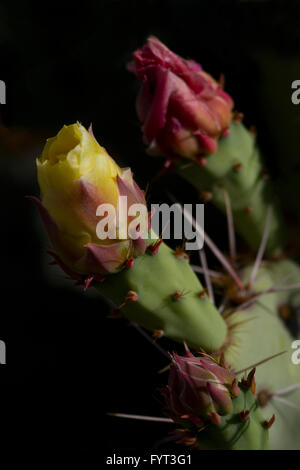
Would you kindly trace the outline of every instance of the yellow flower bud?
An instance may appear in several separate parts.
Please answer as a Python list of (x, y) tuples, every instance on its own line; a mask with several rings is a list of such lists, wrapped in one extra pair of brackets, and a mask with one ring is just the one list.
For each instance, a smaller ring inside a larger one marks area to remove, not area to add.
[(131, 173), (129, 169), (122, 170), (109, 155), (104, 148), (99, 145), (92, 133), (86, 130), (79, 122), (68, 126), (64, 126), (55, 137), (48, 139), (41, 156), (37, 161), (38, 180), (41, 192), (41, 203), (36, 201), (43, 220), (58, 258), (68, 270), (79, 275), (104, 274), (120, 270), (128, 258), (145, 251), (145, 240), (118, 239), (119, 225), (116, 231), (116, 239), (99, 240), (96, 229), (100, 218), (96, 214), (99, 204), (110, 204), (118, 211), (119, 197), (124, 194), (130, 200), (130, 204), (135, 203), (145, 204), (144, 194), (133, 181)]

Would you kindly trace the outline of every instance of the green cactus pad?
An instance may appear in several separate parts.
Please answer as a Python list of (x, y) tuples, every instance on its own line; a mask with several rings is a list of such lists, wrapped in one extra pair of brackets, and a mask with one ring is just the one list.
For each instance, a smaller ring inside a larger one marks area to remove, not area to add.
[[(225, 353), (226, 361), (232, 365), (236, 371), (242, 370), (271, 356), (284, 351), (285, 353), (258, 366), (255, 377), (257, 385), (257, 392), (267, 390), (270, 394), (300, 382), (300, 366), (293, 364), (291, 358), (293, 350), (291, 347), (293, 339), (279, 317), (273, 314), (276, 304), (276, 294), (268, 294), (260, 298), (259, 302), (244, 311), (238, 311), (228, 317), (227, 321), (230, 331), (230, 341)], [(293, 403), (291, 405), (272, 399), (262, 411), (266, 419), (275, 414), (277, 419), (270, 431), (270, 449), (299, 449), (300, 445), (298, 436), (300, 425), (300, 389), (295, 389), (283, 398)]]
[(269, 204), (272, 208), (270, 232), (266, 249), (267, 254), (272, 254), (281, 250), (284, 243), (283, 224), (279, 210), (273, 194), (270, 182), (264, 175), (264, 169), (261, 157), (255, 143), (255, 137), (240, 123), (232, 122), (229, 135), (220, 139), (218, 150), (215, 154), (208, 156), (205, 167), (194, 164), (181, 163), (177, 165), (178, 173), (200, 191), (208, 191), (212, 193), (212, 202), (225, 213), (224, 188), (227, 190), (231, 203), (235, 226), (239, 233), (253, 250), (257, 250), (262, 238), (268, 208)]
[[(269, 432), (264, 425), (265, 420), (259, 409), (255, 398), (250, 390), (243, 390), (241, 387), (241, 395), (233, 400), (233, 413), (223, 416), (220, 426), (211, 424), (205, 430), (200, 432), (198, 442), (200, 449), (208, 450), (209, 449), (216, 449), (221, 450), (225, 449), (232, 450), (262, 450), (267, 449), (268, 445)], [(249, 418), (244, 422), (239, 414), (245, 410), (249, 410)]]
[[(135, 291), (138, 296), (137, 301), (133, 302), (128, 301), (121, 310), (128, 319), (149, 330), (162, 330), (167, 337), (179, 341), (186, 341), (188, 345), (197, 350), (203, 348), (208, 352), (217, 350), (225, 343), (227, 332), (226, 324), (207, 296), (202, 297), (198, 295), (203, 291), (203, 287), (186, 260), (177, 258), (172, 250), (162, 243), (156, 255), (147, 253), (135, 259), (134, 266), (129, 269), (125, 269), (119, 273), (108, 277), (98, 288), (102, 295), (112, 300), (118, 305), (122, 305), (128, 291)], [(175, 293), (183, 294), (180, 299), (173, 298)]]

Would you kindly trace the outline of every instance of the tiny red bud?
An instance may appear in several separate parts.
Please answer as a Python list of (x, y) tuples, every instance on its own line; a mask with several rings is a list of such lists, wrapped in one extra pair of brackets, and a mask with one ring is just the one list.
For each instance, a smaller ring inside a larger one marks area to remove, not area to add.
[(196, 161), (199, 166), (206, 166), (207, 162), (207, 159), (206, 158), (202, 156), (198, 156), (197, 158), (196, 156)]
[(125, 301), (127, 301), (136, 302), (138, 299), (138, 295), (135, 291), (131, 290), (126, 294)]
[(246, 409), (242, 411), (239, 414), (239, 415), (242, 421), (247, 421), (249, 419), (250, 415), (250, 413), (248, 409)]
[(275, 420), (275, 414), (273, 414), (271, 418), (269, 420), (265, 420), (263, 424), (266, 429), (270, 429), (273, 424)]
[(132, 268), (134, 265), (134, 259), (135, 258), (132, 257), (128, 258), (125, 262), (125, 267), (128, 268)]

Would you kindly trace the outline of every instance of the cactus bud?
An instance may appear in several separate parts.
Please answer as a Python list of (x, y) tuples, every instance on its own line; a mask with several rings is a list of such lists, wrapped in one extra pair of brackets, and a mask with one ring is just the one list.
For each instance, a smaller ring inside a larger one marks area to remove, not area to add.
[(189, 351), (186, 357), (174, 354), (172, 358), (172, 363), (169, 377), (168, 386), (163, 392), (167, 407), (167, 411), (170, 417), (176, 422), (182, 424), (184, 419), (187, 419), (195, 424), (209, 422), (218, 425), (222, 422), (220, 415), (231, 413), (233, 409), (232, 398), (239, 395), (240, 391), (237, 386), (235, 377), (233, 373), (229, 368), (223, 367), (211, 357), (205, 354), (204, 357), (195, 357)]
[(230, 96), (222, 90), (222, 86), (203, 70), (199, 64), (191, 60), (185, 60), (172, 52), (155, 37), (150, 37), (144, 47), (135, 51), (133, 61), (129, 66), (129, 70), (136, 74), (142, 85), (137, 101), (137, 112), (143, 128), (144, 138), (149, 147), (150, 154), (162, 154), (167, 156), (178, 155), (182, 157), (195, 159), (198, 155), (214, 153), (217, 149), (218, 138), (226, 133), (231, 120), (231, 113), (233, 102)]
[[(122, 170), (95, 139), (92, 133), (87, 131), (80, 123), (64, 126), (56, 136), (48, 140), (41, 156), (37, 161), (37, 169), (42, 201), (32, 198), (37, 206), (55, 251), (55, 259), (68, 274), (71, 278), (80, 279), (82, 275), (97, 279), (97, 275), (117, 272), (123, 268), (133, 266), (133, 257), (145, 252), (146, 246), (145, 239), (139, 238), (134, 240), (128, 236), (119, 237), (123, 219), (113, 221), (116, 235), (103, 240), (98, 237), (97, 225), (101, 219), (97, 215), (97, 208), (102, 204), (110, 204), (118, 215), (120, 196), (127, 196), (128, 206), (137, 203), (142, 204), (146, 207), (144, 193), (136, 186), (129, 169)], [(131, 219), (126, 215), (125, 219), (129, 224)]]

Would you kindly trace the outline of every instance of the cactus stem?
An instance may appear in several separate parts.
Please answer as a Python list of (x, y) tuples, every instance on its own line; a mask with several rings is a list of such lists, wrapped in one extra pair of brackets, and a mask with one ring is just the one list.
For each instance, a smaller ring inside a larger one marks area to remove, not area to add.
[(230, 199), (227, 189), (225, 187), (223, 188), (226, 213), (228, 230), (229, 248), (230, 257), (233, 263), (235, 263), (236, 257), (236, 245), (235, 234), (233, 217)]
[(202, 250), (199, 250), (199, 255), (203, 270), (205, 281), (208, 292), (209, 297), (213, 305), (215, 304), (214, 294), (212, 284), (211, 279), (208, 273), (207, 259), (205, 253), (204, 249), (200, 249)]
[(270, 224), (271, 220), (272, 210), (271, 206), (269, 206), (267, 212), (266, 220), (263, 234), (254, 265), (250, 276), (249, 285), (249, 289), (251, 289), (253, 285), (260, 265), (264, 254), (269, 234), (270, 230)]

